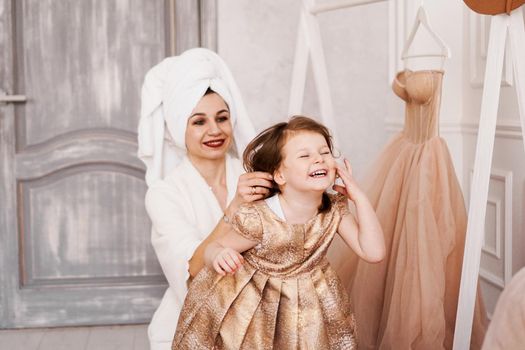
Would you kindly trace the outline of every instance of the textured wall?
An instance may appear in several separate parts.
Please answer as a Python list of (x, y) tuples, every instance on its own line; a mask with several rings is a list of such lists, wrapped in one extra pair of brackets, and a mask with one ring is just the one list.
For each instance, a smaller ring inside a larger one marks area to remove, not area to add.
[[(329, 79), (342, 153), (351, 159), (357, 175), (362, 174), (369, 162), (385, 142), (385, 122), (388, 96), (391, 92), (388, 77), (388, 6), (386, 2), (357, 8), (340, 10), (322, 14), (318, 16), (326, 59)], [(258, 130), (287, 118), (288, 104), (301, 1), (295, 0), (270, 1), (258, 0), (248, 1), (232, 0), (220, 0), (218, 4), (218, 51), (230, 66), (240, 86), (245, 102)], [(313, 76), (309, 73), (305, 95), (304, 113), (316, 117), (320, 117)]]

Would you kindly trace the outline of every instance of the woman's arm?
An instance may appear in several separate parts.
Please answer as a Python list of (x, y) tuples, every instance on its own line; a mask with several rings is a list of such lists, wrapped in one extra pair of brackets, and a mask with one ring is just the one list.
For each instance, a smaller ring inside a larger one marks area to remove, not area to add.
[(191, 277), (195, 277), (198, 273), (204, 266), (205, 261), (205, 257), (204, 257), (207, 246), (216, 240), (226, 235), (231, 229), (231, 225), (227, 223), (221, 219), (212, 232), (198, 245), (189, 261), (189, 273)]
[(357, 222), (351, 214), (343, 216), (338, 228), (338, 232), (343, 239), (356, 253), (360, 257), (368, 262), (375, 263), (379, 262), (385, 257), (385, 246), (383, 232), (374, 210), (366, 195), (359, 189), (352, 177), (350, 165), (345, 159), (345, 167), (338, 165), (337, 171), (345, 186), (334, 186), (335, 190), (349, 198), (354, 202), (356, 209)]
[[(273, 184), (271, 180), (272, 178), (270, 174), (262, 172), (253, 172), (242, 174), (239, 178), (236, 193), (234, 198), (225, 210), (225, 214), (229, 219), (235, 213), (240, 205), (244, 203), (251, 202), (264, 198), (268, 193)], [(195, 250), (189, 262), (189, 274), (193, 277), (204, 267), (205, 261), (204, 254), (207, 246), (212, 242), (223, 237), (233, 229), (230, 224), (221, 219), (212, 232), (208, 236)]]

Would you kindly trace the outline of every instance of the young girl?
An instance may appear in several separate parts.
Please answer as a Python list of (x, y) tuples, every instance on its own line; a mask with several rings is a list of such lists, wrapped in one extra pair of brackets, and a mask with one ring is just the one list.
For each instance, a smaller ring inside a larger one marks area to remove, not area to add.
[[(337, 164), (332, 154), (332, 142), (328, 129), (310, 118), (294, 117), (287, 123), (279, 123), (265, 130), (250, 143), (244, 153), (244, 163), (247, 171), (262, 171), (272, 174), (275, 185), (267, 199), (243, 205), (231, 218), (223, 218), (233, 226), (231, 231), (208, 246), (205, 252), (206, 267), (196, 276), (189, 289), (179, 320), (172, 349), (356, 349), (355, 324), (350, 308), (348, 297), (338, 278), (326, 259), (326, 252), (336, 232), (363, 259), (369, 262), (380, 262), (385, 254), (382, 230), (369, 201), (353, 180), (348, 160), (344, 166)], [(325, 193), (334, 183), (337, 174), (345, 186), (334, 185), (335, 195)], [(349, 199), (355, 206), (356, 218), (351, 214), (348, 207)]]

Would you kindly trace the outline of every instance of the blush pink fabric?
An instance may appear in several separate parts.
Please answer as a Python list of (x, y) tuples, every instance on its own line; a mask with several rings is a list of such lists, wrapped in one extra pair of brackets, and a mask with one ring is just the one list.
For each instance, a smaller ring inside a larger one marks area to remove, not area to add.
[[(373, 165), (363, 185), (382, 225), (388, 254), (379, 264), (371, 264), (358, 260), (341, 241), (334, 242), (330, 254), (330, 259), (349, 291), (355, 314), (359, 349), (452, 349), (467, 220), (463, 197), (446, 143), (438, 134), (438, 122), (443, 71), (411, 71), (407, 70), (398, 74), (393, 84), (393, 91), (406, 102), (405, 128), (388, 143)], [(480, 349), (485, 332), (486, 318), (482, 300), (478, 295), (471, 349)]]

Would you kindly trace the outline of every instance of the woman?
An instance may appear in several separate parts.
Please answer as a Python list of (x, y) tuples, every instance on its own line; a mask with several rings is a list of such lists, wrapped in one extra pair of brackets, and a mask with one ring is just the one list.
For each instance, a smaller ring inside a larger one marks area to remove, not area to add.
[(186, 51), (180, 56), (167, 58), (147, 73), (142, 91), (142, 108), (139, 129), (139, 156), (147, 165), (146, 180), (149, 187), (146, 197), (146, 209), (152, 221), (152, 243), (169, 285), (148, 329), (151, 350), (170, 349), (178, 318), (187, 290), (188, 283), (204, 265), (203, 253), (208, 243), (228, 232), (229, 225), (222, 217), (231, 215), (241, 203), (262, 199), (271, 185), (269, 174), (259, 173), (243, 174), (242, 164), (237, 157), (254, 135), (253, 127), (246, 114), (240, 94), (231, 74), (222, 59), (211, 51), (199, 48)]

